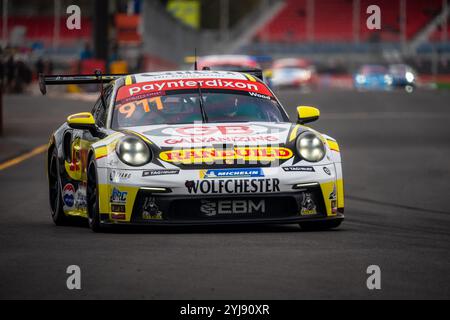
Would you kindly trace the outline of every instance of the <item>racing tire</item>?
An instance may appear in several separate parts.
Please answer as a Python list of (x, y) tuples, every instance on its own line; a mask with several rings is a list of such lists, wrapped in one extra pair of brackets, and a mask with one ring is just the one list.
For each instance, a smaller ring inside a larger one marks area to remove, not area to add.
[(87, 200), (88, 220), (88, 224), (92, 231), (97, 232), (102, 231), (101, 222), (100, 223), (99, 205), (98, 182), (97, 175), (97, 171), (94, 158), (92, 158), (89, 163), (87, 174)]
[(53, 222), (58, 226), (67, 225), (70, 219), (65, 215), (63, 208), (63, 200), (61, 190), (62, 190), (61, 185), (59, 172), (58, 157), (57, 151), (56, 147), (55, 147), (50, 158), (48, 170), (49, 196), (49, 200)]
[(299, 223), (300, 226), (302, 230), (310, 231), (314, 231), (327, 230), (338, 228), (341, 224), (342, 220), (335, 219), (335, 220), (315, 221), (310, 221)]

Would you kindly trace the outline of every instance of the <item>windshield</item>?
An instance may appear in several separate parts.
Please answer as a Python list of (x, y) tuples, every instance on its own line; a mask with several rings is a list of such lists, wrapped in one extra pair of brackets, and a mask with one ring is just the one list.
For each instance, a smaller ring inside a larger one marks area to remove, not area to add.
[[(195, 80), (191, 81), (183, 81), (183, 87), (190, 82), (196, 88), (169, 90), (160, 90), (168, 87), (168, 81), (144, 83), (121, 87), (118, 92), (113, 113), (112, 127), (117, 128), (164, 124), (182, 124), (206, 121), (210, 123), (229, 122), (283, 122), (288, 120), (280, 105), (264, 84), (257, 82), (217, 80)], [(230, 87), (237, 86), (243, 90), (211, 89), (208, 82), (216, 87)], [(205, 120), (202, 114), (202, 106), (205, 113)], [(202, 96), (203, 104), (199, 103)]]

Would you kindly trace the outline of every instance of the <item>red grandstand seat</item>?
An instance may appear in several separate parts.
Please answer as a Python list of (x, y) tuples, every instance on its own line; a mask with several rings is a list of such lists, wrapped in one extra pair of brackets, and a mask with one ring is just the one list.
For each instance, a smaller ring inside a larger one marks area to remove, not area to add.
[[(384, 41), (398, 41), (400, 37), (400, 0), (360, 0), (360, 37), (363, 42), (376, 37)], [(319, 42), (338, 41), (353, 41), (353, 0), (316, 0), (314, 14), (314, 39)], [(258, 32), (256, 38), (261, 41), (276, 42), (297, 42), (307, 40), (306, 26), (307, 22), (307, 0), (286, 0), (284, 8)], [(411, 39), (435, 17), (441, 9), (442, 0), (406, 0), (406, 12), (407, 16), (406, 33), (407, 39)], [(366, 25), (368, 15), (366, 10), (369, 5), (378, 5), (381, 10), (381, 30), (369, 30)]]

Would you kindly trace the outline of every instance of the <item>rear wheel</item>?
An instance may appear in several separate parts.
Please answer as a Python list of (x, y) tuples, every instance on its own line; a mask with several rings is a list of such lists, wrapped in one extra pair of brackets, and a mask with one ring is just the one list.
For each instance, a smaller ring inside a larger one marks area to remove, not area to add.
[(341, 218), (340, 220), (336, 219), (334, 220), (314, 221), (308, 221), (300, 223), (299, 224), (301, 228), (301, 229), (311, 231), (318, 230), (316, 231), (323, 230), (327, 230), (336, 228), (340, 226), (342, 222)]
[(63, 202), (61, 192), (61, 188), (59, 176), (58, 157), (56, 148), (54, 148), (50, 159), (48, 171), (49, 193), (49, 199), (52, 217), (53, 220), (56, 225), (66, 225), (68, 222), (68, 218), (65, 214), (63, 208)]
[(99, 207), (98, 181), (97, 176), (97, 170), (95, 164), (95, 162), (92, 158), (89, 163), (87, 175), (87, 199), (88, 215), (89, 227), (95, 232), (100, 232), (101, 230)]

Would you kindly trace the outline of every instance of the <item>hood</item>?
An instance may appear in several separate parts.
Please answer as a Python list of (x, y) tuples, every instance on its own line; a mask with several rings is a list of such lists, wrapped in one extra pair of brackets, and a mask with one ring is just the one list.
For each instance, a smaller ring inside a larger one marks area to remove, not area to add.
[(290, 133), (294, 125), (289, 123), (247, 122), (249, 123), (222, 123), (167, 125), (159, 125), (132, 127), (126, 129), (140, 134), (144, 136), (160, 148), (172, 148), (203, 147), (210, 147), (221, 146), (225, 144), (237, 146), (279, 145), (286, 145)]

